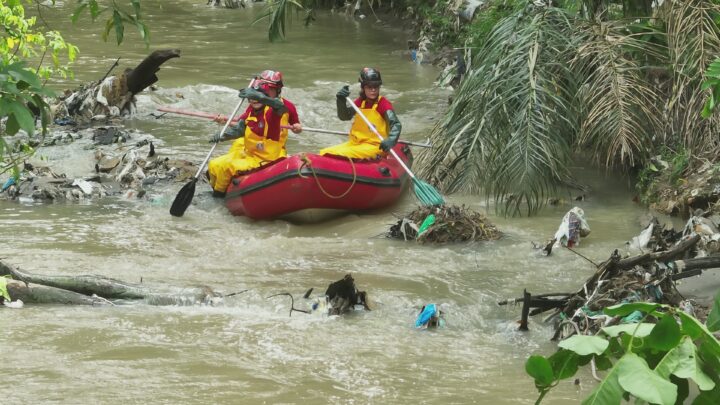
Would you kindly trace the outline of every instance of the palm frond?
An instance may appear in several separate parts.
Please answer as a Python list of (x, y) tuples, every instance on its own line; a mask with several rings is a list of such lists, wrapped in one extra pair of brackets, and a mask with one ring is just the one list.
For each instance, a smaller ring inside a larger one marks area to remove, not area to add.
[(286, 32), (286, 27), (291, 21), (292, 15), (292, 11), (299, 11), (304, 10), (303, 5), (296, 0), (268, 0), (262, 13), (253, 21), (253, 25), (268, 18), (269, 22), (268, 35), (270, 41), (273, 42), (284, 39)]
[(474, 68), (465, 78), (447, 114), (430, 135), (435, 149), (419, 157), (421, 176), (433, 179), (448, 192), (458, 191), (483, 192), (497, 201), (504, 201), (502, 210), (505, 214), (534, 213), (542, 206), (547, 196), (554, 192), (568, 174), (572, 139), (577, 125), (574, 108), (571, 101), (576, 91), (576, 84), (568, 63), (572, 56), (571, 30), (573, 25), (565, 11), (555, 7), (529, 7), (499, 22), (490, 34), (482, 50), (474, 62)]
[(657, 60), (663, 60), (664, 48), (642, 38), (649, 33), (635, 34), (629, 33), (624, 24), (608, 22), (585, 22), (577, 27), (582, 42), (572, 66), (583, 79), (578, 96), (578, 105), (583, 106), (581, 131), (578, 143), (579, 147), (589, 147), (597, 161), (604, 161), (605, 165), (612, 166), (616, 163), (634, 165), (638, 159), (644, 158), (653, 142), (653, 137), (661, 132), (659, 97), (652, 84), (647, 81), (643, 66), (639, 65), (633, 55), (641, 55), (643, 59), (651, 58)]
[(703, 75), (709, 65), (720, 53), (720, 30), (717, 25), (716, 21), (720, 15), (720, 6), (708, 0), (669, 1), (662, 10), (662, 18), (666, 20), (670, 61), (674, 69), (672, 96), (666, 104), (668, 124), (667, 132), (669, 136), (679, 136), (682, 140), (683, 146), (695, 156), (700, 156), (704, 153), (717, 154), (720, 150), (720, 118), (716, 114), (705, 120), (700, 119), (708, 90), (702, 91)]

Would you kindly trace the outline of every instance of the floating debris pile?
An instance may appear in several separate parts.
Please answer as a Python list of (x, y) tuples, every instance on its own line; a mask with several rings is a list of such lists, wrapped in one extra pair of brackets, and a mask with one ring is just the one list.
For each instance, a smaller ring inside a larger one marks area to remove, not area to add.
[(720, 242), (719, 217), (692, 216), (681, 233), (659, 226), (657, 219), (653, 218), (645, 229), (629, 243), (631, 248), (639, 249), (641, 253), (633, 256), (624, 256), (616, 249), (606, 261), (595, 265), (597, 270), (582, 286), (577, 292), (544, 294), (533, 296), (525, 290), (523, 297), (499, 302), (500, 305), (523, 303), (520, 330), (528, 330), (528, 317), (552, 310), (554, 312), (545, 321), (554, 321), (556, 329), (553, 339), (564, 339), (576, 333), (595, 334), (601, 327), (622, 323), (638, 322), (642, 316), (639, 311), (623, 318), (604, 315), (603, 309), (618, 304), (630, 302), (647, 302), (665, 304), (680, 308), (701, 319), (703, 309), (694, 305), (679, 292), (675, 284), (676, 280), (701, 275), (705, 269), (720, 268), (720, 257), (718, 253)]
[(482, 241), (499, 239), (502, 234), (485, 216), (464, 206), (444, 205), (428, 207), (424, 206), (419, 207), (403, 217), (395, 224), (391, 226), (387, 237), (406, 240), (415, 240), (421, 243), (434, 243), (439, 244), (457, 242)]

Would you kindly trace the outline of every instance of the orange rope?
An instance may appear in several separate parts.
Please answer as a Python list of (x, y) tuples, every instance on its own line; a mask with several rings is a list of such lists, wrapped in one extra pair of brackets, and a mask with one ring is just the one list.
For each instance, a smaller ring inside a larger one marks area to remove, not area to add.
[(309, 158), (305, 153), (300, 154), (300, 158), (303, 162), (303, 165), (298, 168), (298, 174), (300, 178), (305, 178), (308, 176), (302, 176), (301, 169), (305, 166), (309, 167), (318, 187), (323, 194), (329, 198), (334, 199), (339, 199), (344, 197), (351, 191), (355, 184), (357, 179), (356, 168), (352, 159), (348, 157), (350, 163), (353, 170), (353, 179), (352, 183), (346, 191), (341, 194), (336, 196), (329, 193), (324, 189), (320, 182)]

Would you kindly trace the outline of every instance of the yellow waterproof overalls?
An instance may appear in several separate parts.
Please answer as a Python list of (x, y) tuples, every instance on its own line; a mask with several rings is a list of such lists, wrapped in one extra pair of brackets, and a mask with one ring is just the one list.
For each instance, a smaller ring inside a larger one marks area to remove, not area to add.
[[(266, 163), (271, 162), (286, 156), (285, 144), (289, 130), (280, 128), (279, 142), (267, 137), (269, 127), (267, 123), (268, 119), (278, 119), (271, 107), (265, 106), (262, 112), (263, 121), (258, 120), (258, 117), (251, 114), (245, 120), (245, 129), (244, 136), (235, 140), (227, 154), (220, 156), (209, 161), (208, 166), (209, 181), (214, 190), (221, 192), (225, 192), (233, 177), (239, 173), (245, 172), (259, 167)], [(280, 118), (280, 126), (287, 126), (289, 121), (289, 113), (284, 113)], [(262, 130), (261, 134), (255, 133)], [(257, 125), (251, 125), (254, 121)], [(252, 127), (256, 128), (255, 132)]]
[[(351, 127), (348, 142), (322, 149), (320, 155), (335, 155), (358, 159), (374, 159), (383, 156), (384, 152), (379, 147), (381, 141), (377, 136), (367, 125), (363, 119), (356, 114)], [(382, 97), (381, 95), (371, 108), (366, 108), (366, 104), (367, 100), (363, 100), (360, 107), (362, 112), (374, 126), (383, 139), (387, 138), (389, 128), (386, 119), (376, 110)]]

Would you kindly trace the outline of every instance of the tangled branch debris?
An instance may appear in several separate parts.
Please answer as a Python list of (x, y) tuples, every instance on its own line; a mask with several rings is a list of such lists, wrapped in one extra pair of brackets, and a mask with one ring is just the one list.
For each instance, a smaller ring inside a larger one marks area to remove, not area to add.
[(395, 224), (390, 227), (387, 237), (406, 240), (415, 240), (421, 243), (434, 243), (439, 244), (455, 242), (482, 241), (499, 239), (502, 233), (483, 215), (464, 206), (444, 205), (429, 207), (421, 206), (403, 217)]
[[(550, 310), (554, 311), (546, 320), (555, 320), (556, 331), (553, 340), (566, 338), (576, 333), (589, 334), (597, 333), (601, 327), (621, 323), (639, 322), (632, 314), (626, 318), (611, 317), (603, 313), (604, 308), (627, 302), (651, 302), (671, 305), (687, 311), (701, 311), (684, 298), (676, 288), (675, 280), (701, 275), (704, 269), (720, 269), (720, 255), (717, 250), (720, 243), (717, 220), (696, 215), (690, 219), (682, 233), (662, 228), (654, 218), (641, 234), (629, 244), (645, 253), (624, 257), (616, 249), (609, 258), (598, 265), (594, 274), (575, 293), (553, 293), (533, 296), (525, 290), (523, 297), (499, 302), (499, 306), (523, 302), (520, 330), (527, 330), (528, 316), (537, 315)], [(702, 318), (702, 314), (693, 314)]]

